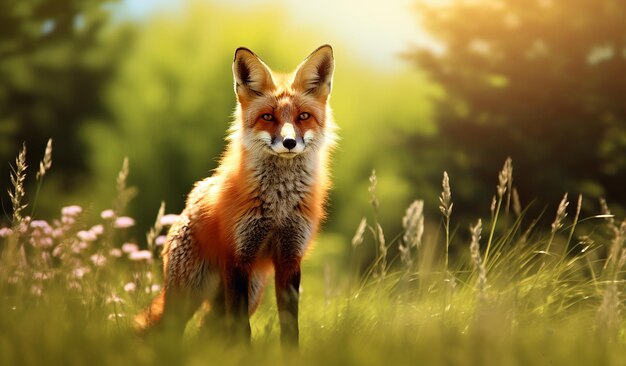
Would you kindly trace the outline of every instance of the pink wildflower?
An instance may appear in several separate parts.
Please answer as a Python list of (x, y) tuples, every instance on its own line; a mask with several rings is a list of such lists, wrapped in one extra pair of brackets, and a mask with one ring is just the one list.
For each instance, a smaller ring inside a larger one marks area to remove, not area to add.
[(89, 231), (95, 234), (96, 235), (101, 235), (104, 233), (104, 229), (103, 225), (99, 224), (91, 227)]
[(135, 252), (139, 250), (138, 245), (133, 243), (124, 243), (121, 248), (122, 252), (127, 253), (131, 253)]
[(7, 237), (13, 234), (12, 230), (9, 228), (3, 227), (1, 228), (0, 229), (0, 237)]
[(133, 218), (126, 216), (121, 216), (123, 217), (119, 217), (115, 220), (114, 227), (122, 229), (131, 227), (135, 225), (135, 221)]
[(104, 266), (106, 263), (106, 258), (104, 255), (97, 253), (90, 256), (91, 263), (92, 262), (95, 266), (100, 267)]
[(76, 205), (70, 205), (72, 206), (67, 206), (62, 208), (62, 215), (65, 216), (74, 217), (78, 215), (82, 212), (82, 208), (80, 206)]
[(61, 237), (64, 233), (63, 229), (61, 228), (56, 228), (52, 230), (52, 235), (54, 238), (58, 238)]
[(95, 241), (97, 239), (97, 235), (91, 231), (83, 230), (82, 230), (77, 233), (77, 237), (82, 241), (89, 242)]
[(172, 225), (178, 220), (179, 216), (180, 215), (172, 214), (168, 214), (163, 216), (162, 216), (160, 221), (161, 225), (166, 226), (170, 226)]
[(125, 284), (123, 288), (124, 290), (125, 291), (131, 293), (129, 292), (134, 292), (136, 289), (136, 284), (133, 282), (129, 282)]
[(74, 277), (78, 279), (82, 279), (86, 273), (90, 272), (89, 268), (79, 268), (81, 267), (74, 269), (72, 273)]
[[(76, 254), (78, 254), (83, 250), (88, 248), (89, 247), (89, 243), (83, 241), (79, 241), (71, 246), (71, 251)], [(54, 256), (54, 251), (53, 254)]]
[(50, 227), (50, 225), (44, 220), (34, 220), (30, 223), (30, 227), (34, 229), (49, 229)]
[(140, 261), (144, 260), (149, 261), (152, 259), (152, 254), (150, 251), (146, 250), (142, 250), (134, 252), (133, 252), (128, 255), (129, 259), (133, 261)]
[(118, 248), (112, 248), (109, 253), (110, 256), (113, 257), (119, 258), (120, 257), (123, 255), (122, 250), (121, 250)]
[(53, 246), (53, 239), (50, 237), (41, 235), (40, 233), (33, 233), (30, 238), (29, 241), (33, 247), (38, 248), (49, 248)]
[(107, 210), (102, 211), (100, 215), (102, 219), (108, 220), (113, 218), (115, 216), (115, 212), (111, 209), (107, 209)]
[(32, 230), (29, 241), (33, 247), (40, 248), (48, 248), (53, 246), (53, 241), (52, 237), (53, 230), (47, 222), (43, 220), (35, 220), (29, 223)]
[(160, 246), (164, 245), (167, 239), (168, 238), (164, 235), (159, 235), (155, 240), (155, 244), (156, 246)]
[(29, 216), (25, 216), (27, 217), (24, 217), (18, 229), (18, 232), (22, 233), (26, 233), (27, 232), (30, 225), (31, 219), (31, 217)]

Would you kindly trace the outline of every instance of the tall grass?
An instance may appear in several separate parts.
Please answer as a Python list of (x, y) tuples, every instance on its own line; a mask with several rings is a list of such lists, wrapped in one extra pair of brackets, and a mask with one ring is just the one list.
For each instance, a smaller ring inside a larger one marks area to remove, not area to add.
[(439, 207), (444, 219), (445, 241), (445, 264), (444, 268), (447, 272), (449, 265), (449, 257), (450, 235), (450, 221), (452, 210), (453, 204), (451, 200), (451, 191), (448, 173), (446, 172), (443, 173), (442, 189), (442, 193), (440, 197), (440, 205)]
[[(626, 261), (626, 221), (617, 220), (603, 201), (601, 214), (580, 218), (583, 197), (579, 197), (575, 215), (568, 221), (567, 195), (555, 210), (555, 221), (544, 229), (535, 218), (527, 218), (512, 185), (512, 162), (508, 160), (499, 176), (492, 215), (469, 226), (467, 243), (459, 235), (449, 236), (449, 227), (453, 224), (450, 179), (445, 174), (440, 204), (446, 233), (441, 241), (424, 213), (424, 207), (438, 203), (415, 200), (403, 215), (403, 232), (387, 236), (379, 222), (376, 174), (369, 179), (374, 221), (362, 220), (354, 234), (349, 269), (333, 272), (316, 257), (305, 263), (301, 301), (301, 350), (279, 349), (276, 308), (270, 295), (252, 320), (254, 341), (251, 347), (224, 343), (218, 333), (199, 331), (198, 320), (191, 320), (184, 337), (166, 333), (143, 339), (131, 332), (131, 317), (159, 291), (160, 273), (158, 251), (172, 217), (162, 204), (144, 243), (131, 240), (126, 230), (135, 223), (122, 212), (135, 191), (126, 185), (130, 164), (125, 160), (117, 180), (118, 193), (96, 222), (90, 222), (83, 208), (76, 206), (63, 207), (58, 217), (43, 219), (22, 215), (28, 195), (23, 186), (26, 178), (25, 152), (23, 148), (11, 173), (13, 215), (9, 226), (0, 229), (0, 365), (169, 364), (294, 364), (311, 365), (328, 364), (525, 365), (529, 364), (616, 365), (623, 364), (626, 338), (622, 310), (623, 274)], [(366, 273), (359, 273), (359, 248), (373, 244), (377, 253)], [(450, 246), (461, 248), (456, 256), (448, 256)], [(483, 242), (483, 222), (489, 233)], [(511, 204), (516, 218), (507, 216)], [(321, 235), (319, 247), (330, 237)]]

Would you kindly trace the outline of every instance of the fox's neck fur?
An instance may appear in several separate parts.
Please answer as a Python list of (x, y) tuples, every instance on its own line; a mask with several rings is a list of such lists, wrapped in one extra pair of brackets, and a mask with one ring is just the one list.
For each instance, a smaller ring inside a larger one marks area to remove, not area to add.
[(285, 218), (297, 211), (302, 210), (302, 206), (312, 189), (320, 170), (319, 163), (314, 156), (297, 156), (292, 159), (286, 159), (271, 155), (264, 158), (251, 174), (259, 187), (259, 197), (262, 202), (262, 212), (280, 220)]
[[(268, 153), (248, 150), (239, 135), (238, 126), (240, 122), (236, 120), (233, 125), (228, 141), (228, 146), (216, 174), (227, 180), (229, 176), (245, 177), (245, 179), (233, 180), (231, 184), (241, 184), (238, 190), (249, 195), (248, 199), (259, 199), (261, 204), (259, 213), (279, 220), (288, 216), (296, 210), (310, 211), (314, 207), (308, 207), (310, 198), (320, 195), (322, 205), (325, 200), (325, 193), (328, 189), (327, 158), (328, 151), (335, 143), (334, 125), (329, 112), (325, 121), (327, 130), (319, 146), (311, 146), (310, 150), (291, 158), (286, 158)], [(236, 167), (236, 171), (231, 170), (227, 171), (223, 167)]]

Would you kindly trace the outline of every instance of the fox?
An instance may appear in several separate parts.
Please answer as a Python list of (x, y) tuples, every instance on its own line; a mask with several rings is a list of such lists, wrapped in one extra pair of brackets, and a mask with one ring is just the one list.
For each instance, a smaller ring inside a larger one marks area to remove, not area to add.
[(188, 321), (199, 308), (204, 306), (222, 322), (227, 334), (251, 341), (250, 317), (257, 308), (269, 276), (274, 273), (275, 295), (279, 318), (281, 344), (299, 344), (298, 316), (302, 258), (307, 252), (325, 217), (325, 207), (330, 186), (329, 158), (336, 144), (336, 129), (329, 103), (334, 71), (333, 48), (323, 44), (302, 61), (291, 74), (275, 73), (250, 49), (243, 47), (236, 49), (232, 66), (236, 105), (224, 153), (212, 175), (196, 183), (186, 199), (186, 206), (170, 229), (161, 254), (163, 261), (163, 288), (149, 306), (133, 319), (137, 331), (144, 332), (157, 327), (171, 327), (183, 331)]

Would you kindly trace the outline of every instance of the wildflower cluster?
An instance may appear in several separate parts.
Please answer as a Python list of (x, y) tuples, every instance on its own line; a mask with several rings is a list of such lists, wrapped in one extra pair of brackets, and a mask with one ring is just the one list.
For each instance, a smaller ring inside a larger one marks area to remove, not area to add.
[[(128, 242), (118, 247), (103, 242), (105, 238), (114, 234), (121, 238), (125, 236), (124, 230), (134, 226), (135, 220), (126, 216), (114, 217), (111, 210), (103, 211), (101, 215), (103, 221), (91, 226), (84, 224), (83, 209), (79, 206), (74, 205), (62, 208), (60, 217), (49, 222), (45, 220), (34, 220), (28, 216), (24, 217), (17, 228), (0, 227), (0, 238), (7, 240), (12, 237), (16, 237), (21, 244), (19, 263), (10, 281), (16, 282), (27, 273), (28, 268), (36, 267), (38, 271), (46, 271), (46, 276), (36, 276), (48, 279), (54, 278), (57, 269), (70, 270), (74, 275), (74, 280), (81, 279), (96, 268), (105, 266), (111, 259), (126, 259), (132, 261), (151, 261), (153, 256), (149, 251), (139, 249), (139, 244)], [(105, 235), (105, 230), (113, 230), (110, 235)], [(80, 288), (79, 284), (71, 284), (72, 288)], [(164, 243), (163, 238), (157, 242)]]
[[(52, 143), (50, 139), (36, 175), (37, 191), (33, 202), (26, 203), (26, 148), (21, 150), (11, 173), (13, 188), (9, 193), (12, 201), (13, 214), (10, 225), (0, 226), (0, 303), (14, 307), (26, 303), (46, 301), (47, 296), (56, 289), (80, 299), (80, 303), (97, 304), (99, 299), (113, 307), (111, 318), (116, 320), (126, 315), (121, 307), (125, 302), (123, 294), (131, 294), (140, 291), (150, 294), (161, 290), (153, 273), (155, 255), (166, 242), (165, 230), (177, 220), (178, 216), (173, 214), (165, 215), (162, 205), (158, 218), (158, 222), (150, 232), (152, 236), (147, 248), (133, 237), (132, 230), (137, 223), (134, 218), (121, 214), (134, 190), (126, 187), (129, 161), (125, 160), (117, 181), (118, 195), (111, 209), (103, 210), (95, 221), (91, 219), (93, 215), (77, 205), (63, 206), (58, 217), (46, 220), (33, 217), (40, 183), (52, 165)], [(30, 207), (31, 215), (25, 215), (25, 207)], [(34, 301), (24, 301), (26, 297)]]

